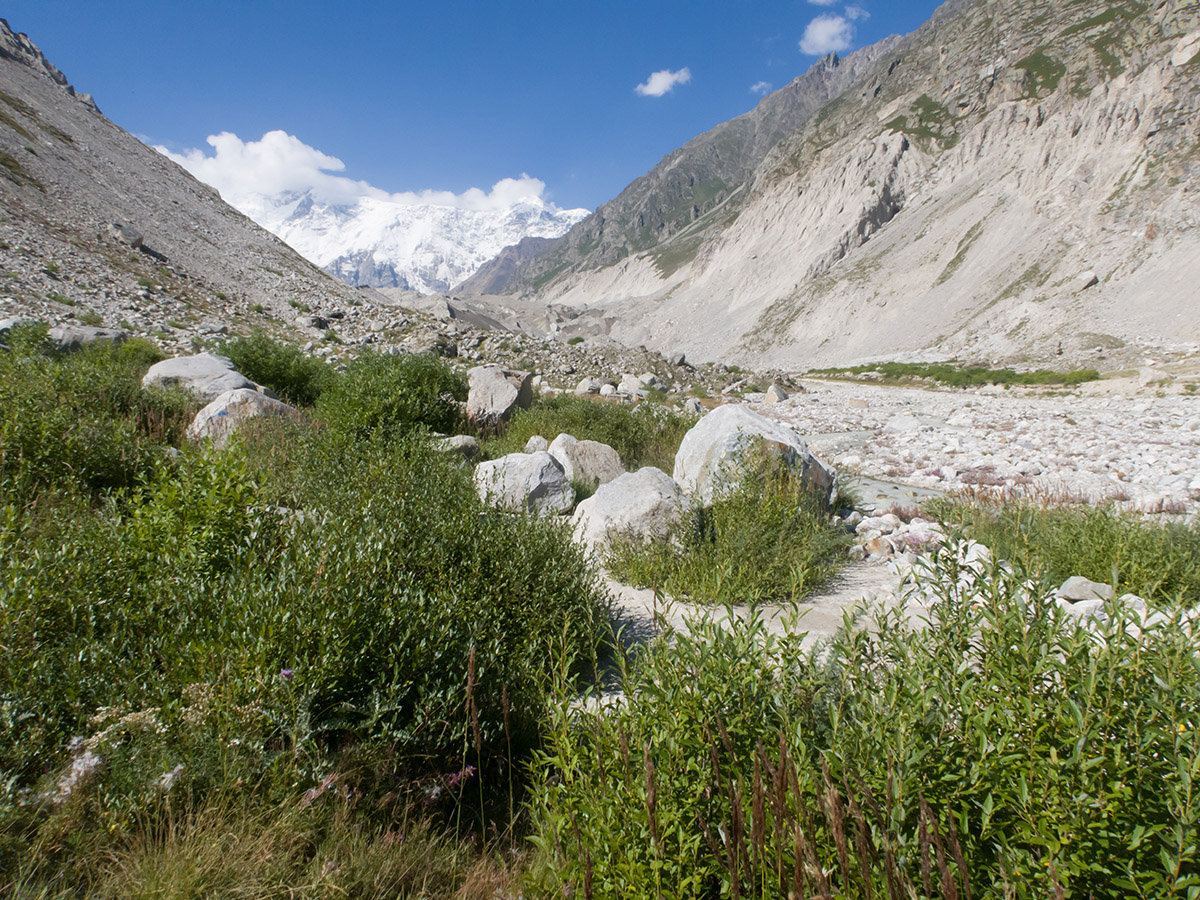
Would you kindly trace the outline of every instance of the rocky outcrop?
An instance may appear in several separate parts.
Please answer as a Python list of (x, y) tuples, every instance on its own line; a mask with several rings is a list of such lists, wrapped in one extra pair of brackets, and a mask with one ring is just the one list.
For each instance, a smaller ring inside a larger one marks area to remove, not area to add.
[[(1200, 186), (1194, 148), (1200, 96), (1195, 70), (1200, 40), (1200, 9), (1185, 0), (1167, 0), (1137, 14), (1098, 14), (1089, 4), (965, 1), (944, 4), (925, 27), (882, 48), (817, 115), (798, 121), (757, 162), (745, 181), (707, 184), (712, 197), (679, 217), (667, 212), (688, 191), (704, 193), (704, 147), (730, 130), (721, 127), (682, 148), (571, 232), (541, 259), (523, 264), (516, 280), (545, 302), (614, 320), (607, 333), (623, 343), (704, 359), (794, 368), (841, 365), (880, 358), (983, 359), (1057, 368), (1086, 367), (1108, 358), (1104, 347), (1138, 342), (1182, 355), (1200, 345), (1200, 309), (1179, 286), (1200, 280), (1200, 214), (1193, 199)], [(686, 190), (677, 180), (699, 173)]]
[(836, 497), (837, 473), (809, 451), (807, 444), (789, 427), (759, 415), (741, 406), (727, 405), (719, 407), (706, 415), (684, 436), (675, 458), (674, 479), (685, 494), (704, 505), (708, 505), (734, 482), (742, 466), (758, 464), (752, 455), (760, 453), (793, 471), (822, 503), (831, 504)]
[(566, 512), (574, 505), (574, 491), (561, 466), (548, 452), (538, 452), (533, 454), (517, 453), (479, 463), (475, 470), (474, 479), (479, 496), (492, 506), (511, 511), (524, 511), (541, 515), (551, 515)]
[(128, 338), (128, 334), (122, 330), (73, 325), (63, 325), (48, 329), (47, 338), (58, 352), (70, 353), (75, 352), (90, 344), (103, 343), (121, 344)]
[(673, 479), (655, 467), (644, 467), (636, 472), (624, 474), (600, 486), (594, 495), (580, 502), (573, 518), (574, 531), (578, 540), (594, 549), (603, 549), (613, 534), (625, 534), (648, 539), (664, 539), (677, 524), (685, 508), (684, 498)]

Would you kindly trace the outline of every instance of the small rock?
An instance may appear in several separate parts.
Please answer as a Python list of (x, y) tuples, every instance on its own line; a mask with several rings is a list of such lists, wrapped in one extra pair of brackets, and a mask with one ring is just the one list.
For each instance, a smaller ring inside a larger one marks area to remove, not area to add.
[(545, 438), (539, 435), (533, 435), (527, 441), (523, 449), (524, 453), (529, 454), (548, 451), (550, 447), (550, 442)]
[(788, 392), (781, 386), (777, 384), (772, 384), (767, 390), (764, 398), (764, 402), (769, 403), (776, 403), (781, 402), (789, 398)]
[(1070, 287), (1071, 293), (1078, 293), (1094, 286), (1099, 282), (1098, 277), (1094, 271), (1089, 270), (1081, 273), (1072, 280)]
[(454, 453), (469, 461), (477, 459), (480, 453), (480, 446), (477, 439), (469, 435), (455, 435), (437, 438), (434, 445), (444, 452)]
[(187, 431), (187, 437), (192, 441), (210, 440), (214, 447), (223, 447), (232, 435), (249, 419), (270, 416), (299, 416), (298, 410), (285, 403), (271, 398), (256, 390), (243, 388), (224, 392), (199, 411)]
[(529, 409), (533, 400), (532, 374), (489, 365), (472, 368), (468, 373), (469, 390), (467, 404), (468, 419), (482, 427), (495, 427), (508, 420), (516, 409)]
[(161, 361), (150, 367), (142, 381), (143, 386), (176, 384), (206, 400), (211, 400), (228, 391), (242, 389), (258, 390), (258, 385), (236, 371), (229, 358), (209, 353), (195, 354)]
[(557, 436), (549, 446), (548, 452), (561, 464), (568, 480), (587, 489), (593, 489), (626, 473), (617, 452), (610, 446), (600, 442), (588, 440), (578, 440), (566, 433)]
[(141, 233), (132, 227), (126, 224), (118, 222), (114, 222), (109, 224), (109, 231), (111, 235), (119, 241), (127, 245), (133, 249), (138, 249), (142, 247), (143, 243), (143, 237)]
[(1114, 590), (1111, 585), (1091, 581), (1081, 576), (1072, 576), (1066, 580), (1055, 593), (1056, 597), (1074, 603), (1096, 599), (1103, 601), (1111, 601), (1115, 594)]
[(66, 353), (75, 352), (92, 343), (106, 343), (121, 344), (128, 338), (128, 334), (122, 330), (70, 325), (62, 325), (49, 329), (47, 336), (57, 351)]

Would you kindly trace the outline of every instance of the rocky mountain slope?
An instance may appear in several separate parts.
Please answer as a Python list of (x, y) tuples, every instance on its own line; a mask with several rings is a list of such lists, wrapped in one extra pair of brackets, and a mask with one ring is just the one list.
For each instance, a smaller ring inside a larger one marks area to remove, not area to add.
[(241, 210), (323, 269), (348, 284), (402, 289), (426, 293), (445, 293), (507, 247), (527, 238), (542, 239), (559, 237), (588, 214), (586, 210), (562, 210), (534, 196), (502, 209), (466, 209), (443, 205), (400, 203), (385, 198), (363, 197), (351, 205), (324, 204), (310, 192), (256, 198), (252, 209), (243, 204)]
[(203, 329), (204, 323), (265, 324), (294, 317), (294, 307), (324, 308), (357, 302), (356, 292), (301, 258), (296, 252), (223, 202), (215, 192), (105, 118), (89, 96), (79, 94), (26, 36), (16, 34), (0, 19), (0, 273), (0, 316), (33, 315), (53, 321), (74, 320), (156, 335), (166, 344)]
[[(694, 140), (558, 241), (520, 258), (501, 256), (465, 288), (514, 292), (578, 311), (591, 329), (602, 320), (608, 333), (624, 342), (685, 351), (691, 357), (806, 368), (872, 358), (962, 358), (1111, 367), (1144, 357), (1200, 351), (1200, 230), (1200, 10), (1193, 1), (951, 0), (917, 32), (866, 51), (849, 79), (830, 82), (828, 101), (771, 145), (744, 181), (714, 195), (709, 178), (669, 179), (695, 146), (718, 145), (723, 128)], [(668, 213), (691, 205), (691, 223)], [(806, 79), (832, 67), (826, 59)]]

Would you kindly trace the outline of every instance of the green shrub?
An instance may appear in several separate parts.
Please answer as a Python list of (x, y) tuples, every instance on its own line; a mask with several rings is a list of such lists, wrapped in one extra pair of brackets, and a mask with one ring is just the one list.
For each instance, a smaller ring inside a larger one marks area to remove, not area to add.
[(982, 366), (960, 365), (956, 363), (908, 363), (888, 362), (848, 367), (811, 370), (813, 374), (838, 376), (874, 373), (889, 381), (903, 381), (915, 379), (928, 379), (955, 387), (979, 386), (984, 384), (1053, 385), (1071, 386), (1100, 379), (1100, 373), (1092, 368), (1062, 372), (1041, 369), (1022, 373), (1011, 369), (992, 369)]
[(564, 694), (544, 753), (537, 761), (543, 787), (534, 798), (535, 886), (544, 890), (600, 896), (917, 897), (1185, 897), (1200, 888), (1199, 811), (1192, 786), (1200, 772), (1200, 633), (1178, 615), (1156, 627), (1132, 630), (1136, 615), (1118, 608), (1096, 634), (1076, 626), (1046, 597), (1026, 594), (1023, 572), (965, 570), (956, 551), (946, 551), (921, 583), (934, 599), (927, 629), (907, 626), (903, 610), (879, 614), (839, 635), (827, 649), (803, 650), (799, 622), (775, 636), (759, 616), (703, 615), (653, 644), (627, 673), (620, 701), (581, 704)]
[(1075, 507), (1016, 502), (1001, 505), (983, 502), (940, 503), (931, 508), (936, 515), (962, 527), (1001, 558), (1011, 560), (1040, 579), (1046, 588), (1056, 588), (1074, 574), (1115, 586), (1118, 594), (1129, 592), (1150, 600), (1180, 597), (1190, 605), (1200, 604), (1200, 534), (1195, 527), (1177, 523), (1148, 524), (1138, 514), (1122, 513), (1110, 507)]
[(198, 456), (188, 452), (137, 487), (95, 509), (80, 500), (26, 510), (9, 503), (0, 519), (0, 645), (11, 650), (0, 657), (0, 766), (23, 784), (62, 763), (68, 738), (89, 732), (88, 720), (103, 708), (176, 710), (188, 685), (207, 684), (229, 709), (259, 709), (264, 715), (241, 740), (319, 760), (323, 751), (356, 740), (384, 740), (416, 771), (452, 771), (466, 760), (493, 776), (502, 760), (518, 758), (533, 742), (549, 673), (560, 659), (592, 656), (607, 606), (595, 576), (564, 530), (551, 522), (492, 514), (477, 499), (468, 473), (418, 439), (358, 441), (331, 430), (305, 437), (291, 425), (292, 454), (272, 460), (276, 438), (263, 431), (245, 459), (235, 451)]
[(26, 499), (47, 488), (65, 487), (97, 492), (130, 485), (153, 468), (167, 445), (177, 443), (196, 408), (180, 390), (142, 389), (141, 378), (150, 364), (161, 357), (157, 349), (145, 341), (133, 340), (118, 346), (99, 342), (70, 355), (55, 355), (45, 340), (45, 326), (16, 328), (8, 339), (13, 352), (0, 355), (0, 477), (6, 490)]
[(581, 440), (593, 440), (608, 444), (617, 451), (626, 468), (632, 471), (649, 464), (671, 473), (675, 454), (682, 439), (696, 420), (658, 405), (642, 403), (632, 407), (597, 399), (560, 395), (540, 400), (528, 410), (518, 410), (502, 435), (486, 444), (485, 453), (492, 458), (521, 450), (531, 436), (540, 435), (551, 441), (561, 433), (567, 433)]
[(320, 359), (310, 357), (294, 344), (276, 341), (257, 328), (248, 336), (235, 338), (223, 344), (220, 352), (230, 358), (237, 370), (255, 382), (269, 387), (287, 402), (297, 406), (313, 406), (324, 390), (336, 379), (336, 373)]
[(818, 503), (793, 475), (764, 468), (748, 468), (736, 481), (736, 487), (720, 496), (709, 508), (694, 507), (687, 512), (681, 525), (665, 540), (622, 535), (611, 541), (606, 563), (616, 578), (639, 587), (653, 587), (670, 595), (710, 603), (755, 604), (799, 599), (827, 580), (848, 540), (844, 534), (828, 525)]
[(463, 426), (463, 417), (458, 402), (466, 399), (466, 378), (455, 372), (441, 359), (431, 354), (410, 354), (395, 356), (366, 352), (351, 362), (343, 376), (329, 385), (319, 398), (316, 409), (317, 416), (335, 430), (362, 436), (377, 431), (394, 434), (420, 427), (443, 433), (455, 433)]

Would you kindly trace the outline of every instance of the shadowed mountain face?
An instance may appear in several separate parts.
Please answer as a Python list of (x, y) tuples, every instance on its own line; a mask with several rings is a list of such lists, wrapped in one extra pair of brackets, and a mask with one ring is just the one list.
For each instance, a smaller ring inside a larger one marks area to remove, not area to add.
[(1200, 309), (1193, 286), (1200, 282), (1200, 11), (1194, 2), (957, 0), (941, 7), (923, 28), (836, 62), (828, 58), (751, 112), (689, 142), (558, 241), (506, 251), (462, 287), (467, 291), (520, 293), (546, 303), (601, 313), (619, 340), (711, 359), (803, 367), (882, 357), (975, 358), (1022, 363), (1101, 364), (1115, 355), (1200, 351)]
[(294, 316), (289, 304), (322, 307), (353, 303), (354, 291), (317, 269), (280, 241), (223, 202), (215, 192), (105, 118), (88, 95), (78, 93), (26, 36), (16, 34), (0, 19), (0, 257), (8, 274), (0, 316), (21, 313), (57, 319), (70, 316), (83, 301), (115, 326), (119, 318), (161, 327), (171, 316), (185, 322), (210, 317), (228, 321)]

